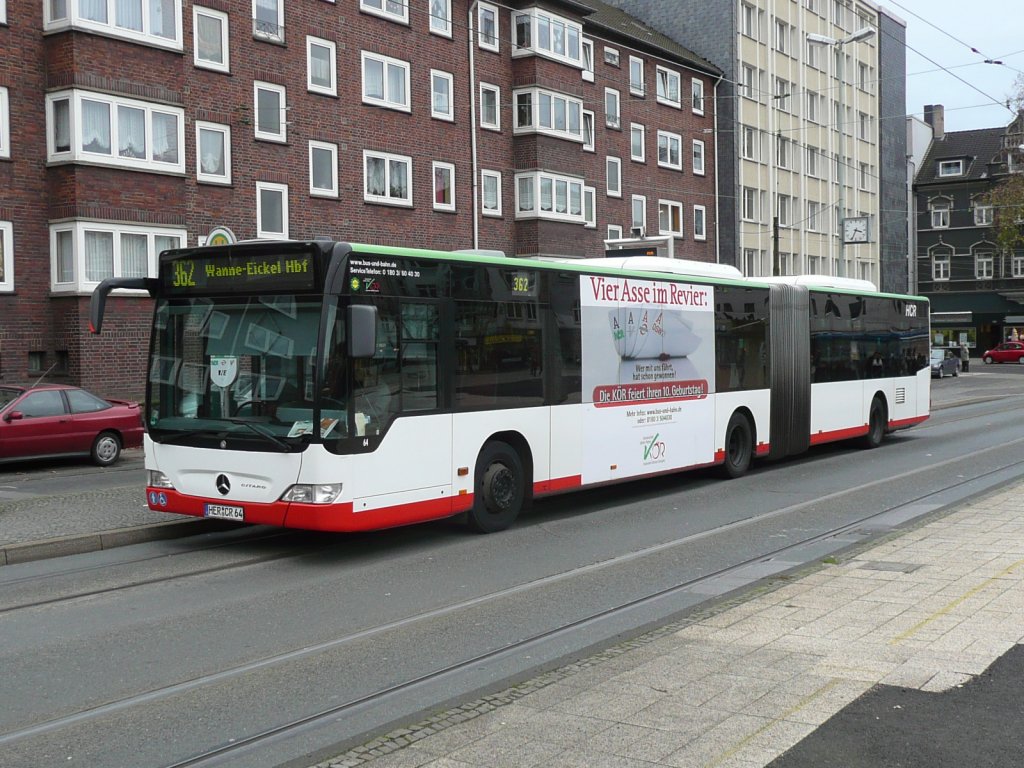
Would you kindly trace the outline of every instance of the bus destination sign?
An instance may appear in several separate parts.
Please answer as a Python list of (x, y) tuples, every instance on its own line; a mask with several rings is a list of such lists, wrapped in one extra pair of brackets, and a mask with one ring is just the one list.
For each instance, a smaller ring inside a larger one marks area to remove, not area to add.
[(189, 256), (163, 262), (161, 266), (161, 283), (168, 293), (218, 292), (239, 293), (264, 290), (281, 291), (296, 291), (313, 290), (315, 283), (313, 259), (309, 253), (297, 252), (284, 254), (264, 253), (252, 253), (241, 255), (215, 253)]

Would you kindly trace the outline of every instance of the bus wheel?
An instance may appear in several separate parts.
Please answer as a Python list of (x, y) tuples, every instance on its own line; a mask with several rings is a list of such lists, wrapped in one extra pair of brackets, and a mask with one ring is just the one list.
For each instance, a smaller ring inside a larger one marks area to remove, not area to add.
[(748, 419), (740, 413), (734, 413), (727, 427), (725, 443), (725, 459), (720, 471), (723, 476), (729, 478), (738, 478), (747, 472), (751, 464), (753, 449), (752, 442), (752, 431)]
[(877, 447), (881, 444), (884, 437), (886, 424), (886, 415), (885, 408), (881, 400), (876, 396), (872, 402), (870, 409), (869, 416), (868, 433), (861, 438), (861, 446), (866, 449), (872, 449)]
[(505, 529), (514, 522), (523, 507), (525, 499), (525, 475), (520, 458), (515, 450), (505, 443), (496, 441), (485, 444), (476, 463), (474, 504), (468, 515), (469, 528), (485, 534)]
[(96, 437), (91, 450), (92, 461), (99, 466), (109, 466), (115, 463), (119, 458), (121, 451), (121, 446), (120, 441), (114, 433), (110, 432), (102, 432)]

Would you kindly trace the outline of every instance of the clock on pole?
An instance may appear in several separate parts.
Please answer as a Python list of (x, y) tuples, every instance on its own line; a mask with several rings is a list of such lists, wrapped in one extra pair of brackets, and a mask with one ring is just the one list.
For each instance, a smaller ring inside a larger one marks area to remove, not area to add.
[(865, 216), (860, 216), (856, 217), (848, 217), (843, 219), (842, 232), (843, 242), (848, 244), (865, 243), (869, 242), (870, 231), (869, 230), (869, 217)]

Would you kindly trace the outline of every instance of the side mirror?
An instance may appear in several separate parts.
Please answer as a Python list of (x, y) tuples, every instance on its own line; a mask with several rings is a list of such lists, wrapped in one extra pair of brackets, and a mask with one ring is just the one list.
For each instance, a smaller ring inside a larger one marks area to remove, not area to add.
[(351, 358), (370, 358), (376, 353), (377, 306), (353, 304), (348, 306), (348, 353)]
[(16, 410), (8, 413), (4, 415), (3, 420), (8, 423), (14, 420), (20, 420), (24, 417), (22, 412)]

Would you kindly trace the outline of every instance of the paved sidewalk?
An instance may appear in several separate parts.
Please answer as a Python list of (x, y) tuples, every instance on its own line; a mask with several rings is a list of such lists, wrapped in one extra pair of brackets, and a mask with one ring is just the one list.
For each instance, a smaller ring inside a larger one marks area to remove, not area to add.
[[(952, 513), (930, 519), (865, 548), (754, 589), (707, 612), (501, 692), (396, 731), (321, 764), (317, 768), (368, 765), (372, 768), (633, 768), (639, 766), (759, 768), (778, 758), (842, 709), (878, 684), (936, 693), (965, 685), (1024, 638), (1024, 487), (1024, 483), (1000, 489)], [(980, 743), (975, 765), (1020, 765), (1021, 753), (985, 757)], [(938, 716), (934, 732), (964, 742), (973, 732), (949, 732), (952, 719)], [(785, 766), (815, 766), (819, 763), (786, 758)], [(834, 754), (830, 764), (847, 765), (843, 754)], [(1010, 721), (1011, 732), (1021, 733), (1021, 722)], [(1007, 715), (1019, 718), (1019, 706)]]

